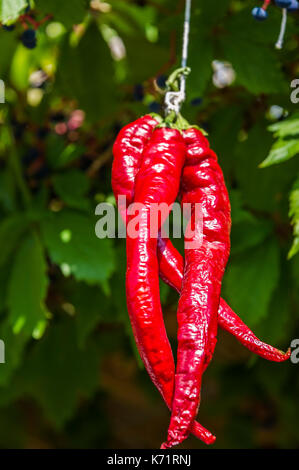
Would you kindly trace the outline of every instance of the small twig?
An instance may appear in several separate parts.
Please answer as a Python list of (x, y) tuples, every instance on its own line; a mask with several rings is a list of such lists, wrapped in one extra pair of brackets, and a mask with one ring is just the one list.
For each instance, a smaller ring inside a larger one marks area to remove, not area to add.
[(92, 164), (89, 168), (87, 172), (87, 176), (92, 179), (100, 169), (111, 159), (112, 159), (112, 147), (109, 147), (106, 151), (99, 155), (98, 157)]

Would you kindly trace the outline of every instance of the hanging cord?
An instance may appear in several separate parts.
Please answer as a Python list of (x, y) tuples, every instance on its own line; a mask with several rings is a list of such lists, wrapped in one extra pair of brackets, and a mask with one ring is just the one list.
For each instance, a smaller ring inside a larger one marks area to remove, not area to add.
[[(181, 68), (175, 71), (172, 75), (167, 82), (168, 89), (171, 90), (166, 93), (165, 98), (165, 105), (166, 117), (171, 113), (175, 113), (176, 116), (178, 116), (180, 112), (181, 107), (186, 98), (186, 76), (190, 73), (190, 69), (187, 67), (189, 44), (190, 31), (191, 13), (191, 8), (192, 0), (186, 0), (184, 25), (183, 40), (182, 59), (181, 64)], [(179, 80), (179, 86), (178, 83), (178, 78)]]
[(284, 39), (286, 31), (287, 19), (287, 10), (285, 7), (282, 11), (282, 19), (280, 32), (279, 37), (275, 46), (277, 50), (278, 49), (282, 49), (283, 47)]

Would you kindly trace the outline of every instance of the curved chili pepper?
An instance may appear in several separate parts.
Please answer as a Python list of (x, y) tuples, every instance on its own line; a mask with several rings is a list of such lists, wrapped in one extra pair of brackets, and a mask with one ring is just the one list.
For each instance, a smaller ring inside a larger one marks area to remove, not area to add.
[[(158, 226), (156, 235), (150, 232), (150, 213), (152, 203), (166, 203), (170, 208), (176, 198), (178, 192), (180, 177), (185, 157), (185, 145), (179, 132), (172, 129), (156, 129), (153, 134), (150, 143), (144, 153), (142, 164), (136, 180), (134, 200), (135, 204), (143, 204), (139, 209), (139, 229), (136, 237), (131, 236), (129, 228), (135, 214), (129, 215), (128, 220), (127, 247), (127, 269), (126, 284), (128, 309), (137, 345), (141, 356), (149, 375), (170, 408), (174, 387), (174, 360), (166, 332), (160, 303), (158, 262), (156, 254), (157, 250)], [(205, 429), (205, 440), (212, 443), (215, 438)], [(202, 436), (203, 430), (195, 423), (193, 427)], [(160, 222), (161, 226), (164, 222), (162, 215)]]
[[(114, 157), (112, 172), (112, 187), (117, 201), (119, 195), (125, 195), (127, 199), (126, 207), (120, 208), (119, 209), (125, 221), (127, 207), (132, 202), (134, 193), (135, 178), (139, 171), (142, 159), (144, 148), (151, 137), (153, 131), (158, 122), (150, 116), (145, 116), (122, 129), (118, 136), (113, 149)], [(250, 330), (239, 318), (221, 298), (221, 304), (219, 310), (219, 325), (224, 329), (233, 334), (238, 340), (252, 351), (267, 359), (279, 362), (287, 359), (290, 354), (286, 355), (274, 348), (258, 340)], [(180, 292), (183, 275), (183, 259), (168, 239), (163, 238), (159, 234), (158, 245), (158, 250), (160, 269), (160, 274), (163, 280)], [(213, 435), (198, 423), (194, 422), (192, 426), (192, 431), (194, 435), (208, 444), (212, 443), (215, 439)], [(212, 355), (213, 347), (210, 353), (210, 359)]]
[[(126, 219), (126, 210), (128, 205), (132, 203), (134, 194), (135, 179), (140, 168), (144, 149), (151, 137), (153, 131), (158, 123), (157, 119), (153, 118), (149, 115), (147, 115), (126, 126), (121, 130), (115, 142), (113, 149), (114, 159), (112, 169), (112, 187), (117, 202), (119, 195), (126, 196), (127, 206), (122, 208), (118, 207), (124, 220)], [(236, 337), (237, 340), (248, 349), (262, 358), (276, 362), (282, 362), (289, 359), (290, 355), (290, 351), (285, 353), (259, 340), (249, 328), (229, 306), (223, 299), (221, 299), (218, 314), (218, 318), (219, 326), (226, 331)], [(168, 238), (159, 235), (158, 242), (158, 253), (160, 276), (164, 282), (173, 287), (180, 294), (183, 276), (184, 261), (182, 256), (176, 249)]]
[(133, 201), (135, 185), (135, 179), (139, 171), (141, 164), (144, 150), (150, 139), (154, 130), (158, 123), (158, 121), (149, 115), (147, 115), (130, 124), (121, 129), (113, 146), (113, 152), (114, 158), (112, 168), (112, 187), (117, 203), (119, 196), (126, 196), (126, 207), (118, 207), (123, 219), (126, 220), (126, 214), (127, 208)]
[[(230, 307), (221, 297), (218, 313), (218, 323), (221, 328), (231, 334), (244, 346), (249, 350), (259, 356), (267, 360), (275, 362), (283, 362), (290, 358), (291, 351), (289, 349), (286, 353), (260, 340)], [(158, 255), (160, 270), (160, 275), (164, 282), (174, 289), (180, 294), (181, 290), (184, 270), (184, 259), (167, 237), (159, 237), (158, 242)]]
[[(128, 206), (132, 203), (135, 190), (135, 179), (139, 171), (143, 157), (143, 152), (146, 145), (149, 141), (158, 122), (150, 116), (144, 116), (133, 123), (123, 128), (118, 136), (113, 148), (114, 159), (112, 170), (112, 187), (117, 202), (119, 195), (126, 196), (126, 207), (118, 207), (125, 222), (127, 218), (126, 211)], [(215, 437), (199, 423), (194, 422), (192, 426), (192, 431), (195, 436), (207, 444), (211, 444), (215, 441)], [(170, 377), (172, 375), (172, 383), (171, 392), (166, 396), (162, 395), (170, 409), (171, 405), (174, 385), (175, 368), (173, 358), (168, 365)]]
[[(174, 396), (172, 406), (172, 414), (166, 443), (162, 444), (163, 449), (177, 445), (187, 438), (190, 432), (191, 425), (195, 418), (199, 408), (202, 375), (211, 356), (216, 342), (218, 318), (222, 278), (229, 255), (230, 247), (230, 233), (231, 223), (229, 199), (222, 172), (217, 162), (216, 154), (210, 149), (208, 141), (198, 129), (189, 129), (183, 133), (187, 150), (186, 161), (182, 177), (182, 204), (191, 204), (191, 217), (185, 237), (185, 263), (182, 287), (178, 310), (178, 346)], [(202, 212), (202, 227), (198, 227), (198, 221), (196, 217), (196, 204), (200, 204)], [(191, 242), (196, 246), (188, 247)]]
[[(126, 283), (128, 308), (137, 344), (142, 358), (152, 380), (164, 398), (169, 399), (173, 392), (173, 379), (172, 372), (174, 365), (172, 353), (166, 333), (160, 302), (159, 287), (159, 275), (158, 262), (156, 254), (157, 250), (158, 226), (156, 235), (150, 226), (151, 218), (151, 208), (153, 204), (166, 203), (170, 209), (177, 196), (179, 188), (179, 183), (185, 157), (185, 145), (178, 130), (162, 128), (154, 131), (149, 145), (146, 147), (140, 169), (136, 179), (134, 199), (135, 208), (139, 203), (139, 228), (133, 236), (130, 232), (130, 223), (136, 217), (136, 213), (128, 214), (127, 237), (127, 270)], [(159, 223), (164, 224), (163, 214)]]

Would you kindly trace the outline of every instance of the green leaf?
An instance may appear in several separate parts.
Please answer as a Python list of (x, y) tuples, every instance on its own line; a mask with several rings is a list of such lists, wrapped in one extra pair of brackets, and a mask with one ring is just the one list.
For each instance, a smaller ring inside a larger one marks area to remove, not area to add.
[(265, 170), (261, 170), (258, 166), (268, 153), (272, 143), (272, 138), (263, 125), (263, 120), (254, 126), (250, 131), (246, 140), (238, 145), (236, 149), (236, 166), (237, 180), (239, 184), (244, 204), (250, 208), (260, 211), (272, 211), (280, 207), (282, 202), (286, 197), (289, 187), (293, 180), (293, 176), (296, 165), (295, 159), (285, 163), (283, 167), (279, 166), (273, 166)]
[[(121, 37), (124, 41), (126, 49), (126, 58), (128, 66), (128, 74), (127, 81), (131, 83), (139, 83), (157, 75), (159, 71), (165, 64), (169, 58), (169, 54), (168, 50), (161, 46), (150, 42), (143, 36), (132, 36)], [(135, 47), (137, 43), (139, 47)]]
[[(289, 344), (288, 329), (288, 325), (290, 322), (288, 312), (290, 308), (291, 298), (289, 294), (290, 280), (288, 273), (282, 270), (278, 285), (273, 294), (271, 300), (269, 310), (271, 313), (266, 321), (262, 322), (258, 327), (256, 333), (265, 341), (280, 348), (285, 348), (286, 351)], [(288, 341), (285, 344), (284, 341)]]
[(40, 242), (36, 235), (32, 233), (24, 239), (16, 255), (13, 265), (8, 287), (7, 304), (9, 311), (9, 320), (16, 334), (22, 331), (36, 336), (41, 329), (41, 325), (45, 325), (47, 316), (45, 301), (48, 285), (47, 266), (42, 247)]
[(258, 323), (267, 316), (270, 301), (273, 293), (278, 283), (280, 266), (279, 259), (279, 247), (273, 238), (257, 247), (239, 255), (232, 257), (227, 270), (224, 282), (224, 289), (232, 308), (237, 311), (243, 320), (253, 325)]
[(49, 164), (53, 169), (57, 169), (64, 168), (65, 166), (81, 157), (85, 152), (86, 150), (85, 146), (78, 144), (74, 144), (70, 143), (66, 145), (64, 138), (58, 135), (54, 134), (50, 134), (46, 142), (46, 157)]
[(42, 223), (42, 233), (52, 261), (61, 266), (63, 272), (67, 275), (73, 274), (77, 280), (82, 280), (93, 284), (107, 281), (111, 275), (115, 267), (115, 259), (111, 239), (97, 239), (95, 232), (95, 219), (70, 210), (64, 210), (58, 213), (51, 213)]
[(54, 326), (48, 331), (44, 338), (35, 345), (30, 352), (25, 362), (19, 372), (12, 386), (19, 388), (21, 394), (33, 397), (43, 408), (47, 418), (60, 429), (66, 421), (70, 419), (82, 399), (89, 397), (96, 391), (98, 383), (99, 361), (99, 355), (94, 345), (90, 345), (83, 350), (78, 348), (74, 323), (70, 320)]
[(1, 7), (0, 12), (0, 21), (4, 24), (10, 23), (15, 21), (25, 9), (27, 6), (27, 0), (2, 0), (0, 4)]
[(269, 130), (274, 133), (275, 137), (283, 138), (291, 136), (298, 135), (299, 133), (299, 113), (295, 113), (294, 115), (289, 118), (269, 126)]
[(299, 139), (294, 140), (278, 140), (272, 147), (268, 156), (259, 166), (261, 168), (270, 167), (268, 166), (279, 164), (288, 160), (292, 158), (297, 155), (298, 155), (299, 151)]
[(21, 237), (25, 232), (28, 228), (28, 221), (26, 217), (22, 214), (15, 214), (3, 220), (0, 224), (0, 246), (4, 247), (6, 248), (0, 251), (0, 267), (2, 267), (8, 260), (15, 249), (17, 244)]
[(209, 138), (211, 146), (218, 156), (221, 167), (228, 182), (232, 171), (235, 165), (235, 149), (238, 142), (238, 136), (242, 125), (243, 117), (243, 110), (239, 103), (238, 105), (230, 104), (230, 106), (220, 107), (213, 115), (209, 122), (212, 131), (209, 130)]
[(290, 251), (289, 250), (288, 258), (290, 259), (291, 258), (299, 252), (299, 177), (296, 182), (290, 195), (290, 208), (289, 215), (291, 219), (291, 222), (293, 226), (294, 238), (293, 244)]
[(72, 208), (85, 210), (89, 208), (89, 202), (85, 196), (89, 188), (89, 181), (85, 174), (76, 169), (72, 169), (64, 173), (59, 174), (54, 176), (53, 181), (54, 188), (59, 197), (69, 206)]
[(232, 247), (231, 251), (232, 255), (238, 254), (247, 250), (262, 243), (271, 233), (273, 229), (272, 223), (266, 220), (259, 220), (255, 218), (248, 213), (248, 220), (240, 223), (234, 224), (232, 225), (231, 242)]
[(112, 113), (116, 103), (116, 91), (115, 82), (113, 78), (115, 74), (112, 58), (109, 49), (100, 32), (96, 24), (92, 23), (82, 38), (76, 46), (70, 45), (68, 36), (64, 42), (62, 48), (58, 66), (57, 85), (60, 91), (68, 97), (73, 99), (77, 99), (79, 105), (86, 111), (89, 118), (93, 121), (103, 118)]
[(205, 27), (209, 30), (213, 24), (218, 24), (220, 20), (224, 17), (227, 11), (229, 6), (230, 0), (224, 0), (220, 2), (217, 0), (210, 0), (208, 1), (204, 0), (200, 0), (196, 2), (195, 7), (194, 24), (196, 24), (197, 16), (200, 23), (199, 26), (197, 23), (197, 30), (199, 29), (198, 26)]
[(15, 210), (16, 202), (16, 184), (13, 176), (11, 171), (6, 170), (0, 173), (0, 205), (5, 211), (9, 211)]
[(202, 34), (199, 35), (197, 30), (190, 38), (190, 44), (189, 53), (190, 57), (189, 61), (191, 69), (191, 73), (188, 79), (188, 98), (191, 100), (202, 95), (205, 90), (212, 75), (213, 46), (212, 42), (209, 37)]
[(107, 296), (99, 286), (90, 286), (84, 283), (76, 283), (74, 286), (73, 282), (70, 287), (70, 292), (67, 294), (68, 300), (74, 308), (75, 321), (76, 325), (76, 332), (80, 348), (84, 347), (89, 336), (94, 330), (97, 325), (110, 323), (121, 322), (118, 312), (114, 305), (114, 295)]
[[(28, 334), (24, 331), (18, 334), (14, 334), (9, 318), (5, 318), (0, 324), (0, 338), (4, 341), (5, 347), (5, 363), (0, 365), (0, 386), (3, 387), (9, 383), (15, 371), (19, 366), (22, 362), (23, 358), (24, 349), (29, 339)], [(10, 395), (14, 395), (14, 392), (11, 391)]]
[(85, 0), (45, 0), (35, 0), (36, 8), (45, 15), (50, 14), (54, 15), (54, 20), (63, 23), (66, 28), (70, 28), (74, 25), (82, 22), (86, 13), (85, 4)]
[(18, 44), (17, 40), (15, 36), (16, 35), (8, 34), (3, 31), (2, 34), (0, 32), (0, 45), (1, 53), (0, 57), (1, 77), (3, 79), (5, 79), (5, 75), (11, 65), (11, 61), (15, 50)]
[(223, 43), (225, 57), (232, 65), (236, 73), (236, 84), (241, 84), (253, 94), (268, 93), (275, 93), (283, 91), (285, 87), (282, 74), (280, 70), (278, 62), (273, 51), (266, 47), (249, 42), (248, 40), (231, 35), (224, 39)]

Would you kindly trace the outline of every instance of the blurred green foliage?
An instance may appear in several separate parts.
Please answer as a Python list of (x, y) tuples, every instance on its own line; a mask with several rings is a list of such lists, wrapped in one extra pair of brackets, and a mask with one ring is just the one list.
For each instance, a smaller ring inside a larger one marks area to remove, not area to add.
[[(0, 0), (0, 21), (5, 24), (17, 23), (13, 31), (0, 30), (0, 77), (5, 83), (6, 104), (0, 104), (0, 338), (6, 342), (6, 364), (0, 364), (0, 447), (157, 447), (165, 436), (169, 415), (138, 360), (127, 315), (124, 284), (125, 266), (125, 245), (123, 240), (97, 239), (94, 232), (96, 204), (113, 200), (110, 182), (113, 142), (121, 126), (161, 105), (164, 97), (154, 79), (168, 74), (179, 64), (184, 1), (162, 0), (127, 1), (31, 0), (29, 15), (39, 21), (50, 14), (37, 30), (37, 48), (27, 50), (20, 41), (25, 19), (17, 21), (27, 6), (27, 0)], [(298, 50), (298, 14), (289, 15), (285, 50), (274, 50), (280, 22), (280, 10), (272, 6), (266, 23), (254, 22), (250, 12), (255, 2), (248, 0), (199, 0), (194, 2), (190, 50), (191, 75), (188, 80), (188, 98), (183, 112), (189, 120), (207, 129), (212, 146), (219, 155), (231, 196), (233, 221), (231, 257), (223, 284), (223, 295), (246, 322), (265, 340), (286, 349), (293, 338), (299, 337), (299, 178), (299, 122), (297, 105), (290, 102), (290, 82), (299, 75)], [(199, 420), (219, 436), (215, 447), (278, 448), (299, 447), (298, 408), (299, 382), (298, 365), (269, 363), (253, 358), (228, 335), (220, 333), (215, 358), (205, 377)], [(161, 283), (161, 293), (169, 334), (175, 347), (176, 324), (175, 319), (177, 296)], [(237, 78), (231, 86), (217, 88), (213, 82), (212, 60), (230, 61)], [(203, 445), (191, 438), (183, 446), (199, 448)]]

